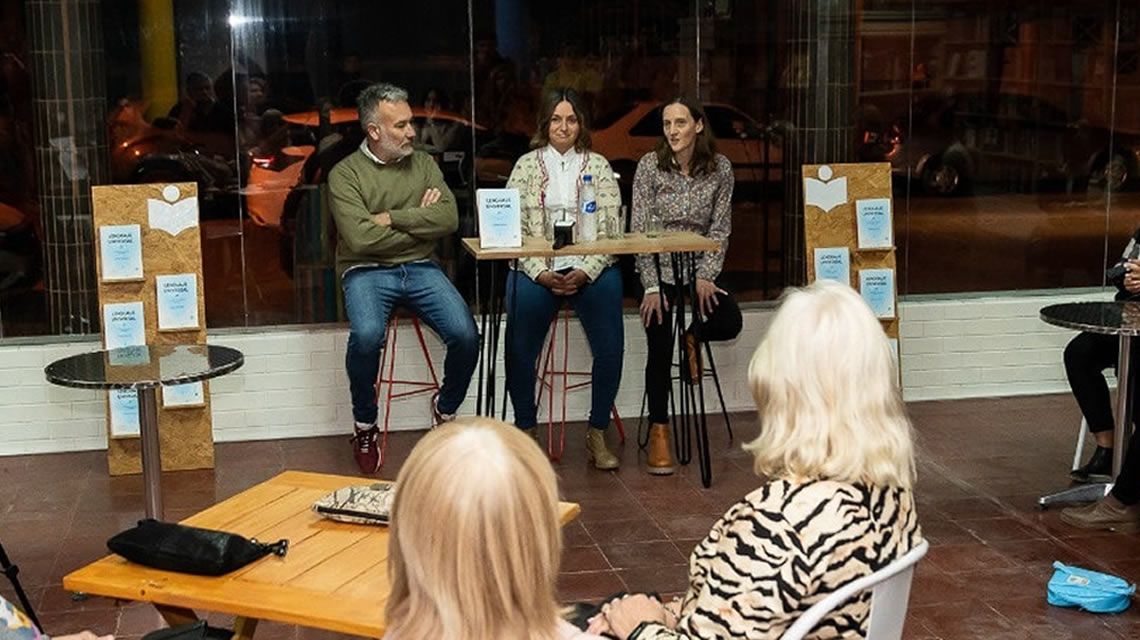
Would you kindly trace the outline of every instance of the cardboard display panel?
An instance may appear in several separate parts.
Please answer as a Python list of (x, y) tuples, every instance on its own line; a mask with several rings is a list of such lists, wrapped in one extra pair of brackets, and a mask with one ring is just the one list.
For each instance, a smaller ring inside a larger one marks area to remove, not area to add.
[[(100, 305), (142, 302), (142, 331), (146, 344), (206, 344), (205, 322), (195, 327), (159, 330), (159, 276), (178, 276), (184, 281), (193, 281), (195, 286), (180, 288), (181, 296), (165, 293), (163, 314), (167, 316), (205, 318), (200, 231), (198, 223), (197, 185), (193, 183), (160, 184), (93, 186), (92, 195), (96, 233), (98, 288)], [(159, 392), (159, 438), (163, 471), (214, 468), (214, 455), (208, 382), (203, 382), (202, 403), (164, 408), (163, 393)], [(108, 399), (108, 463), (111, 476), (141, 473), (140, 441), (137, 436), (112, 432), (111, 405)], [(103, 278), (104, 274), (137, 274), (135, 243), (140, 244), (142, 277), (137, 279)], [(133, 334), (128, 324), (120, 335), (104, 331), (104, 341)], [(107, 227), (116, 233), (102, 234)]]
[[(813, 282), (823, 274), (817, 274), (817, 249), (823, 249), (821, 267), (827, 271), (826, 277), (842, 279), (845, 272), (849, 285), (859, 292), (861, 288), (861, 273), (865, 271), (863, 281), (871, 275), (877, 288), (872, 295), (871, 285), (865, 281), (864, 297), (876, 301), (872, 306), (891, 311), (890, 317), (880, 316), (880, 320), (897, 353), (899, 323), (897, 297), (898, 282), (893, 229), (895, 214), (892, 199), (890, 163), (837, 163), (818, 165), (803, 165), (805, 242), (808, 282)], [(827, 252), (826, 250), (847, 248), (848, 264), (842, 264), (842, 251)], [(860, 235), (866, 248), (860, 249)]]

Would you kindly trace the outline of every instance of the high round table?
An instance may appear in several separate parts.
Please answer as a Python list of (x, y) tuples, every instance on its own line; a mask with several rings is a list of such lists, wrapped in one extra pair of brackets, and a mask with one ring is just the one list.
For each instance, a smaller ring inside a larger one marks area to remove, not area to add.
[(75, 355), (52, 362), (45, 369), (46, 378), (51, 383), (66, 387), (96, 389), (135, 389), (138, 395), (141, 455), (146, 514), (148, 518), (163, 519), (161, 484), (161, 463), (159, 447), (157, 388), (164, 386), (175, 386), (214, 378), (231, 372), (242, 366), (244, 358), (240, 351), (225, 346), (193, 344), (189, 345), (148, 345), (96, 351)]
[[(1116, 400), (1112, 476), (1115, 480), (1121, 471), (1131, 423), (1130, 388), (1128, 383), (1130, 370), (1131, 338), (1140, 334), (1140, 302), (1079, 302), (1050, 305), (1040, 309), (1040, 319), (1049, 324), (1084, 332), (1119, 336), (1119, 348), (1117, 372), (1118, 387)], [(1090, 483), (1042, 496), (1038, 500), (1038, 505), (1043, 508), (1056, 503), (1093, 501), (1106, 495), (1112, 487), (1111, 483)]]

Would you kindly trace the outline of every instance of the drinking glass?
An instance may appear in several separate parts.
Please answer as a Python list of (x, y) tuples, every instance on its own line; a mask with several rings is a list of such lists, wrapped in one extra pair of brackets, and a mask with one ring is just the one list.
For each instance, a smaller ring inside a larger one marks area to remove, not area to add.
[(624, 222), (626, 218), (626, 213), (627, 209), (625, 205), (622, 205), (617, 216), (611, 216), (603, 218), (604, 224), (603, 235), (608, 239), (622, 239), (624, 232)]
[(655, 206), (648, 211), (646, 223), (646, 236), (652, 238), (658, 237), (662, 234), (663, 228), (663, 223), (661, 211)]
[(547, 242), (553, 242), (553, 231), (554, 224), (561, 214), (560, 208), (554, 207), (544, 207), (543, 232), (543, 236)]

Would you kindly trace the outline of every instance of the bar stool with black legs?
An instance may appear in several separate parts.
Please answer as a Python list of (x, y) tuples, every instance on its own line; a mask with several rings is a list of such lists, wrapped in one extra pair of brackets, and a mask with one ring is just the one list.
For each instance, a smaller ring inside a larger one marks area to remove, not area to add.
[[(540, 405), (544, 394), (548, 395), (548, 454), (551, 460), (559, 461), (564, 453), (566, 421), (566, 405), (568, 391), (591, 385), (591, 371), (573, 371), (568, 366), (570, 308), (563, 308), (556, 316), (551, 326), (549, 337), (540, 357), (537, 375), (537, 388), (536, 405)], [(554, 433), (554, 397), (556, 381), (560, 375), (562, 379), (561, 388), (562, 401), (561, 406), (560, 434), (556, 451)], [(615, 406), (611, 406), (611, 415), (618, 431), (621, 443), (625, 442), (626, 437), (622, 420)], [(555, 362), (560, 320), (562, 324), (562, 359), (561, 368), (557, 368)], [(585, 377), (586, 380), (572, 383), (569, 381), (570, 377)]]
[[(707, 365), (701, 375), (702, 382), (709, 378), (713, 380), (730, 443), (733, 441), (734, 437), (715, 363), (709, 342), (703, 343)], [(639, 449), (645, 449), (648, 444), (648, 431), (645, 427), (644, 417), (647, 403), (647, 392), (643, 392), (642, 402), (638, 422), (638, 443)], [(674, 445), (675, 453), (679, 463), (686, 464), (691, 461), (691, 447), (687, 445), (684, 452), (682, 452), (680, 438), (674, 438)], [(671, 366), (679, 372), (671, 376), (670, 395), (670, 404), (674, 405), (672, 382), (681, 381), (683, 385), (693, 383), (679, 373), (682, 365), (675, 359)]]
[[(711, 482), (711, 463), (706, 422), (703, 410), (705, 406), (703, 380), (706, 375), (701, 375), (699, 385), (691, 378), (680, 376), (682, 381), (679, 397), (672, 382), (675, 378), (671, 376), (669, 388), (669, 398), (675, 455), (678, 463), (687, 464), (692, 460), (694, 435), (698, 438), (697, 447), (702, 484), (707, 488)], [(687, 357), (685, 339), (688, 323), (684, 301), (686, 294), (679, 286), (677, 295), (672, 302), (674, 321), (670, 337), (677, 354), (671, 365), (685, 372), (681, 359)], [(678, 274), (687, 274), (687, 293), (691, 300), (697, 300), (695, 262), (688, 255), (684, 258), (673, 255), (673, 273)], [(708, 342), (704, 341), (705, 354), (708, 365), (705, 374), (710, 374), (713, 379), (731, 443), (733, 435), (711, 347)], [(647, 401), (647, 389), (643, 397), (638, 428), (638, 448), (646, 448), (648, 444), (648, 432), (642, 432), (642, 423)], [(695, 331), (699, 334), (703, 323), (700, 313), (694, 307), (691, 311)], [(655, 260), (659, 282), (661, 277), (660, 262)]]

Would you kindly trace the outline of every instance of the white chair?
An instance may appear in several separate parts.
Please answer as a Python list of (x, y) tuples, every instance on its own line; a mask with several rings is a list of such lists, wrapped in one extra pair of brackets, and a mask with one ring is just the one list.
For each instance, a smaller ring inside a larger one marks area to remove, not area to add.
[(1076, 445), (1072, 466), (1072, 470), (1075, 471), (1080, 468), (1085, 441), (1085, 434), (1087, 433), (1088, 427), (1087, 421), (1083, 416), (1078, 430)]
[(926, 554), (929, 544), (924, 540), (916, 547), (903, 556), (873, 574), (856, 580), (844, 586), (810, 608), (781, 636), (781, 640), (801, 640), (827, 615), (864, 590), (871, 589), (872, 593), (866, 640), (897, 640), (901, 638), (908, 604), (910, 588), (915, 565)]

